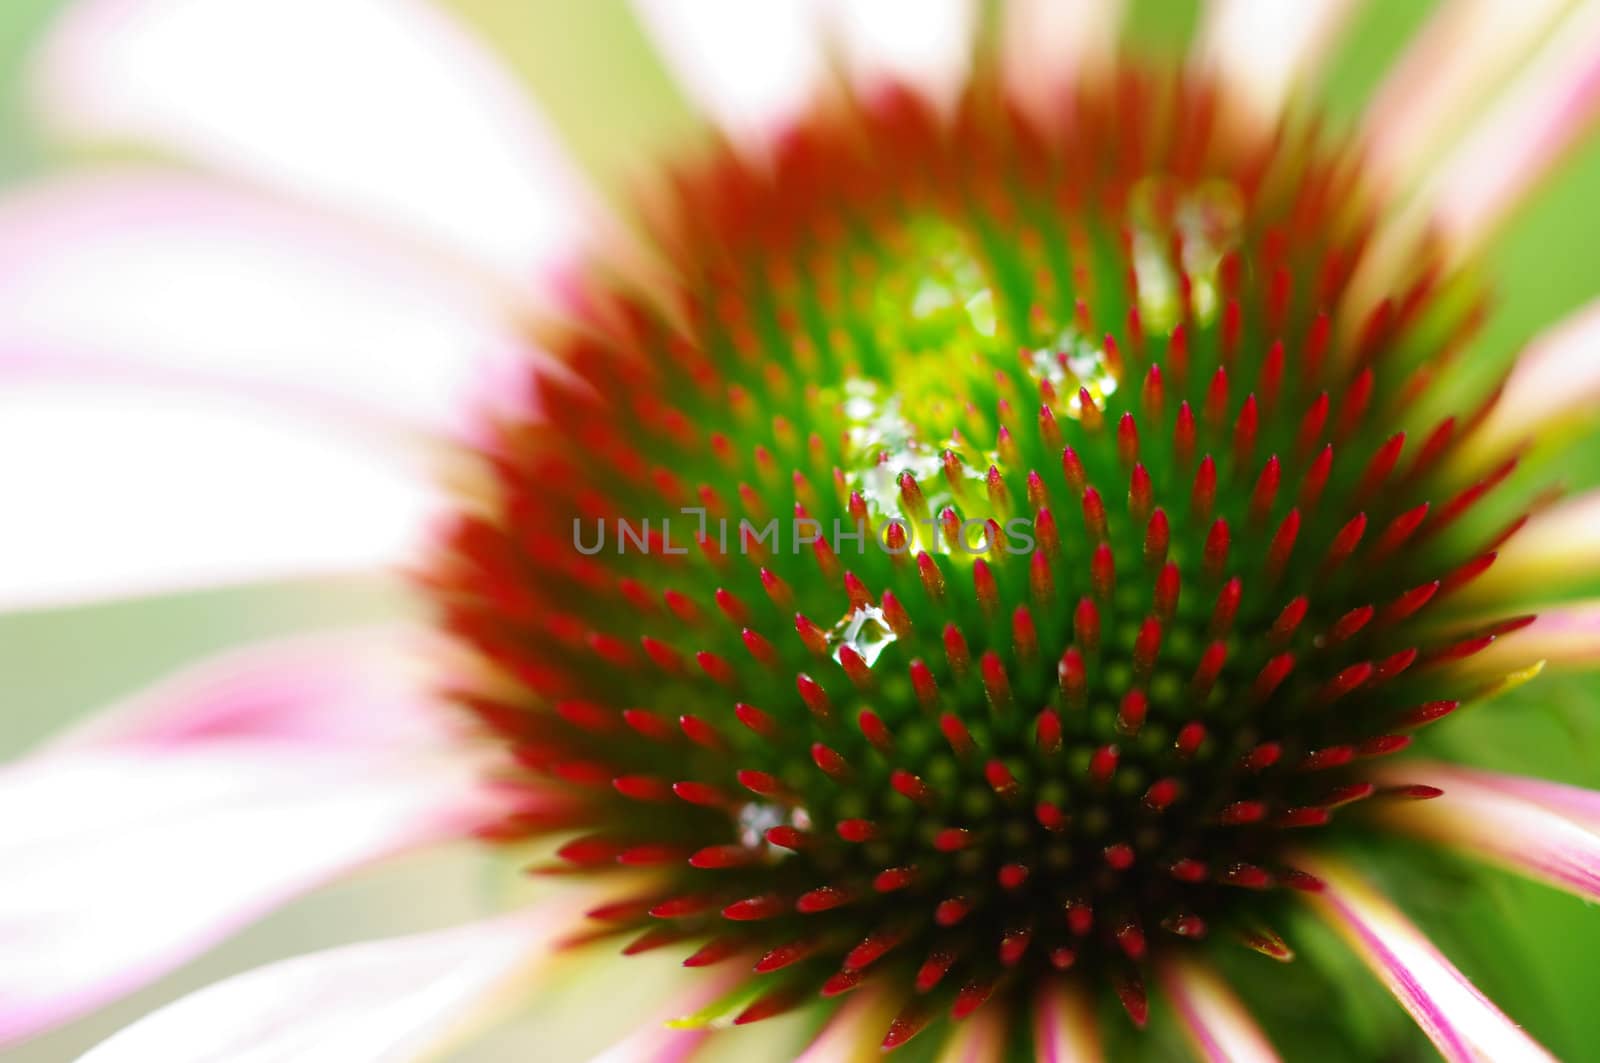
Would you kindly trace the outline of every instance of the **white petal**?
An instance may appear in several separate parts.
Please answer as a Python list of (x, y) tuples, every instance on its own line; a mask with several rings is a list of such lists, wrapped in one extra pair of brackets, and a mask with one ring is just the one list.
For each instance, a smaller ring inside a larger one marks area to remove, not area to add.
[(266, 402), (84, 379), (77, 382), (13, 381), (0, 391), (0, 496), (8, 500), (7, 518), (0, 522), (0, 608), (43, 606), (118, 595), (328, 572), (367, 571), (416, 559), (439, 500), (404, 449), (348, 428), (312, 420)]
[(144, 141), (427, 238), (522, 278), (582, 236), (593, 206), (544, 125), (511, 80), (475, 41), (433, 7), (417, 0), (90, 0), (73, 6), (45, 43), (34, 89), (48, 120), (65, 133), (85, 138)]
[(841, 1006), (828, 1020), (809, 1045), (795, 1058), (794, 1063), (860, 1063), (883, 1058), (881, 1043), (894, 1017), (895, 1009), (889, 994), (876, 985), (868, 984), (852, 992)]
[(1413, 1017), (1449, 1063), (1548, 1061), (1554, 1059), (1467, 980), (1401, 912), (1349, 869), (1336, 862), (1303, 855), (1296, 858), (1296, 864), (1325, 882), (1324, 891), (1308, 895), (1323, 917), (1342, 935)]
[(1588, 418), (1600, 403), (1600, 301), (1591, 302), (1539, 336), (1521, 353), (1497, 403), (1471, 440), (1462, 462), (1497, 461), (1502, 452), (1534, 437), (1553, 434), (1581, 418)]
[(1083, 993), (1048, 981), (1040, 990), (1035, 1000), (1034, 1011), (1035, 1024), (1034, 1041), (1039, 1063), (1096, 1063), (1104, 1057), (1093, 1006)]
[(541, 908), (441, 931), (359, 944), (307, 955), (253, 970), (201, 990), (135, 1023), (83, 1056), (81, 1063), (212, 1063), (398, 1063), (427, 1056), (485, 1006), (530, 975), (557, 934), (571, 926), (565, 908)]
[(815, 0), (827, 9), (851, 67), (867, 87), (885, 78), (902, 80), (926, 94), (931, 100), (946, 104), (952, 103), (964, 85), (970, 62), (977, 15), (975, 0)]
[(126, 172), (51, 182), (11, 196), (0, 205), (0, 373), (124, 375), (198, 387), (228, 387), (330, 417), (374, 417), (432, 432), (462, 436), (487, 396), (506, 392), (497, 370), (527, 364), (529, 345), (512, 308), (480, 282), (365, 231), (203, 179), (151, 172)]
[(1535, 514), (1521, 530), (1502, 546), (1492, 567), (1469, 586), (1472, 597), (1525, 602), (1535, 591), (1556, 592), (1575, 580), (1600, 572), (1600, 491), (1591, 491)]
[(23, 1037), (100, 1005), (177, 966), (289, 898), (365, 863), (411, 846), (465, 833), (489, 812), (470, 767), (461, 761), (420, 762), (342, 752), (318, 756), (306, 748), (237, 741), (130, 751), (77, 751), (38, 756), (0, 771), (0, 864), (8, 870), (0, 885), (0, 1043)]
[[(1600, 899), (1600, 835), (1549, 809), (1519, 796), (1512, 789), (1499, 787), (1494, 773), (1428, 773), (1427, 782), (1444, 788), (1444, 795), (1427, 801), (1393, 802), (1382, 812), (1382, 820), (1387, 826), (1456, 847), (1472, 855), (1594, 901)], [(1600, 794), (1587, 794), (1589, 802), (1600, 805)]]
[(1440, 5), (1387, 76), (1363, 118), (1369, 135), (1368, 163), (1397, 187), (1407, 187), (1423, 165), (1484, 101), (1484, 96), (1507, 77), (1569, 5), (1569, 0), (1479, 0)]
[(56, 737), (51, 750), (163, 747), (241, 739), (320, 749), (438, 749), (455, 737), (454, 714), (431, 693), (441, 678), (436, 668), (444, 650), (429, 632), (399, 625), (300, 636), (258, 644), (213, 657), (166, 679)]
[(1287, 105), (1294, 91), (1318, 70), (1357, 0), (1301, 0), (1285, 3), (1280, 0), (1212, 0), (1200, 45), (1201, 53), (1259, 123), (1272, 124)]
[(1446, 157), (1423, 188), (1420, 200), (1432, 209), (1445, 237), (1459, 250), (1479, 247), (1588, 129), (1600, 107), (1600, 4), (1582, 3), (1560, 24), (1517, 80), (1476, 123), (1463, 142)]
[(1116, 40), (1125, 0), (1103, 0), (1099, 2), (1060, 2), (1056, 0), (1016, 0), (1003, 7), (1003, 71), (1009, 91), (1043, 124), (1055, 119), (1075, 79), (1086, 71), (1109, 66), (1116, 55)]
[(1163, 966), (1160, 971), (1161, 984), (1197, 1056), (1208, 1063), (1271, 1063), (1279, 1058), (1262, 1032), (1233, 992), (1211, 968), (1191, 958), (1179, 958)]
[(813, 96), (824, 73), (819, 26), (815, 4), (806, 0), (767, 0), (758, 4), (735, 0), (698, 0), (689, 4), (675, 0), (632, 0), (633, 8), (675, 74), (696, 101), (723, 126), (735, 141), (757, 146), (797, 116)]

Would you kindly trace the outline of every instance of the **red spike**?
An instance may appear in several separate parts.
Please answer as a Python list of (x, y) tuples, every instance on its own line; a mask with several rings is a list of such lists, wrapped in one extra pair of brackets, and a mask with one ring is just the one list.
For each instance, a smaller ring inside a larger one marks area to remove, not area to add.
[(1124, 412), (1119, 420), (1117, 434), (1118, 455), (1124, 466), (1131, 468), (1139, 459), (1139, 441), (1136, 423), (1131, 412)]
[(1075, 451), (1070, 446), (1064, 448), (1062, 454), (1062, 463), (1064, 478), (1075, 494), (1081, 494), (1087, 486), (1087, 477), (1081, 461)]
[(1363, 513), (1359, 513), (1345, 524), (1335, 536), (1330, 546), (1323, 565), (1325, 571), (1332, 571), (1352, 554), (1361, 540), (1367, 525), (1367, 516)]
[(741, 769), (735, 773), (738, 781), (749, 790), (761, 796), (775, 798), (783, 798), (788, 796), (788, 791), (777, 777), (770, 773), (749, 769)]
[(897, 792), (918, 804), (927, 807), (934, 803), (935, 795), (922, 779), (910, 772), (903, 769), (895, 769), (890, 776), (890, 784)]
[(1019, 605), (1012, 615), (1012, 641), (1017, 656), (1026, 665), (1037, 660), (1039, 651), (1038, 638), (1032, 615), (1026, 605)]
[(1197, 428), (1191, 407), (1186, 400), (1180, 406), (1176, 419), (1174, 433), (1174, 452), (1176, 463), (1180, 469), (1185, 469), (1192, 463), (1196, 449)]
[(1144, 621), (1136, 637), (1133, 652), (1133, 667), (1136, 678), (1147, 679), (1153, 671), (1162, 641), (1162, 626), (1158, 617), (1150, 616)]
[(1052, 561), (1060, 554), (1060, 535), (1053, 515), (1048, 508), (1038, 510), (1034, 522), (1034, 533), (1040, 549)]
[(1308, 512), (1312, 511), (1320, 497), (1330, 475), (1333, 458), (1333, 449), (1331, 445), (1324, 448), (1313, 462), (1302, 480), (1302, 487), (1299, 503), (1300, 507)]
[(1101, 543), (1092, 555), (1090, 564), (1091, 574), (1091, 584), (1097, 597), (1104, 602), (1109, 602), (1115, 590), (1115, 564), (1113, 551), (1108, 543)]
[(1322, 703), (1327, 704), (1340, 698), (1360, 687), (1370, 679), (1374, 669), (1370, 662), (1362, 662), (1347, 667), (1335, 676), (1324, 685), (1319, 696)]
[[(1322, 392), (1313, 402), (1301, 419), (1297, 438), (1296, 453), (1302, 457), (1310, 453), (1322, 436), (1330, 408), (1330, 401), (1327, 392)], [(1331, 445), (1324, 447), (1324, 453), (1331, 453)]]
[(1211, 691), (1227, 660), (1227, 647), (1224, 641), (1215, 641), (1207, 646), (1200, 659), (1190, 685), (1190, 697), (1198, 704), (1202, 704)]
[(1208, 386), (1204, 408), (1205, 421), (1209, 430), (1219, 430), (1225, 422), (1228, 408), (1228, 395), (1229, 383), (1227, 370), (1219, 365)]
[(893, 743), (890, 731), (877, 713), (870, 709), (863, 709), (858, 715), (857, 720), (858, 726), (866, 740), (881, 754), (887, 756), (892, 753)]
[(1218, 518), (1213, 523), (1207, 535), (1203, 548), (1203, 560), (1207, 577), (1212, 580), (1220, 580), (1227, 562), (1230, 540), (1230, 529), (1227, 521), (1223, 518)]
[(1054, 579), (1050, 565), (1048, 553), (1042, 550), (1033, 552), (1029, 562), (1029, 577), (1030, 593), (1035, 604), (1042, 609), (1050, 607), (1054, 600)]
[(1217, 822), (1224, 826), (1244, 825), (1258, 822), (1266, 816), (1267, 808), (1264, 802), (1245, 800), (1231, 803), (1220, 810), (1217, 815)]
[(932, 1013), (921, 1006), (919, 1002), (914, 1001), (905, 1006), (893, 1021), (882, 1043), (883, 1050), (891, 1050), (902, 1046), (918, 1034), (932, 1018)]
[(1219, 590), (1212, 614), (1209, 631), (1213, 638), (1224, 637), (1231, 629), (1242, 598), (1242, 581), (1237, 577), (1233, 577)]
[(1087, 700), (1087, 674), (1082, 656), (1076, 647), (1069, 647), (1063, 654), (1058, 666), (1058, 680), (1068, 708), (1076, 710), (1084, 708)]
[(1115, 871), (1125, 871), (1132, 867), (1135, 861), (1135, 853), (1131, 846), (1126, 843), (1119, 842), (1106, 847), (1102, 853), (1105, 862)]
[(716, 730), (707, 722), (691, 714), (685, 714), (679, 718), (680, 727), (686, 737), (696, 744), (715, 752), (725, 751), (725, 744)]
[(1147, 371), (1143, 387), (1142, 397), (1144, 411), (1153, 424), (1159, 421), (1165, 398), (1165, 385), (1159, 365), (1152, 363)]
[(1157, 507), (1151, 515), (1147, 525), (1144, 543), (1144, 557), (1147, 564), (1153, 567), (1165, 561), (1170, 543), (1170, 527), (1165, 511)]
[(737, 937), (722, 937), (713, 939), (688, 958), (683, 961), (683, 967), (698, 968), (710, 966), (732, 957), (742, 949), (742, 942)]
[(980, 660), (980, 671), (986, 695), (991, 711), (1002, 714), (1011, 707), (1012, 698), (1010, 683), (1001, 657), (995, 650), (988, 650)]
[(838, 649), (838, 662), (857, 690), (864, 692), (872, 690), (875, 684), (871, 669), (859, 652), (849, 645), (841, 645)]
[(926, 993), (933, 989), (945, 976), (958, 958), (954, 952), (937, 950), (929, 955), (916, 974), (914, 985), (918, 993)]
[(1386, 606), (1380, 619), (1380, 624), (1387, 625), (1403, 621), (1427, 604), (1435, 596), (1442, 583), (1436, 580), (1410, 589)]
[(1116, 725), (1119, 732), (1128, 736), (1136, 736), (1142, 727), (1148, 712), (1149, 700), (1145, 692), (1135, 687), (1123, 697), (1117, 714)]
[(1373, 454), (1352, 497), (1359, 504), (1375, 492), (1389, 476), (1399, 459), (1405, 440), (1405, 432), (1396, 432)]
[(1376, 737), (1367, 740), (1358, 745), (1356, 750), (1357, 756), (1362, 758), (1385, 756), (1405, 749), (1412, 743), (1413, 739), (1410, 735), (1398, 735), (1393, 734)]
[(970, 911), (972, 907), (971, 902), (964, 898), (958, 897), (953, 897), (940, 902), (936, 907), (934, 916), (936, 924), (942, 927), (948, 927), (956, 925), (962, 921)]
[(811, 750), (813, 761), (820, 770), (834, 779), (843, 780), (852, 777), (848, 763), (842, 755), (825, 744), (819, 742), (812, 745)]
[(1334, 808), (1360, 801), (1372, 796), (1376, 791), (1375, 785), (1369, 782), (1358, 782), (1336, 788), (1323, 798), (1321, 803), (1323, 807)]
[(720, 685), (730, 687), (738, 685), (737, 674), (728, 662), (716, 654), (709, 651), (699, 651), (696, 655), (697, 663), (705, 674)]
[(1327, 770), (1348, 764), (1354, 757), (1354, 748), (1349, 746), (1334, 746), (1315, 751), (1307, 755), (1300, 761), (1298, 768), (1303, 771), (1318, 771)]
[(1177, 799), (1180, 794), (1180, 784), (1175, 778), (1165, 777), (1154, 782), (1146, 791), (1143, 798), (1145, 805), (1153, 811), (1160, 812), (1171, 806)]
[(831, 886), (824, 886), (805, 893), (796, 901), (796, 910), (803, 914), (814, 914), (846, 905), (856, 899), (856, 895), (851, 891)]
[(1181, 727), (1174, 741), (1175, 750), (1179, 757), (1186, 760), (1193, 757), (1207, 737), (1206, 727), (1197, 721), (1192, 721)]
[(1217, 877), (1217, 881), (1229, 885), (1252, 889), (1266, 889), (1272, 884), (1272, 876), (1262, 868), (1246, 863), (1236, 863), (1224, 869)]
[(1371, 682), (1375, 685), (1379, 683), (1385, 682), (1409, 668), (1418, 659), (1419, 651), (1413, 647), (1398, 652), (1378, 663), (1375, 667)]
[(804, 848), (808, 843), (808, 837), (802, 830), (786, 824), (769, 828), (763, 835), (769, 844), (794, 851), (798, 851)]
[(1108, 745), (1099, 748), (1092, 754), (1088, 768), (1090, 779), (1097, 785), (1103, 786), (1110, 781), (1116, 770), (1119, 758), (1119, 752), (1116, 746)]
[(1257, 399), (1253, 393), (1246, 397), (1236, 422), (1234, 430), (1234, 459), (1236, 467), (1241, 468), (1248, 466), (1252, 458), (1259, 429), (1259, 413)]
[(755, 851), (738, 845), (717, 845), (700, 849), (689, 858), (688, 863), (698, 869), (723, 869), (747, 865), (756, 860), (759, 854)]
[(1068, 826), (1070, 821), (1065, 812), (1056, 805), (1050, 802), (1039, 802), (1035, 807), (1035, 818), (1044, 828), (1052, 832), (1060, 832)]
[(673, 793), (680, 799), (688, 803), (705, 807), (726, 807), (733, 803), (729, 796), (717, 787), (701, 782), (689, 780), (674, 783), (671, 788)]
[(1344, 397), (1336, 438), (1341, 439), (1347, 438), (1359, 424), (1367, 409), (1375, 386), (1375, 375), (1372, 367), (1367, 366), (1351, 384)]
[(1290, 600), (1279, 614), (1269, 632), (1269, 643), (1275, 646), (1280, 646), (1289, 642), (1307, 613), (1309, 606), (1309, 600), (1303, 595)]
[(1375, 614), (1375, 609), (1368, 605), (1355, 608), (1342, 615), (1329, 629), (1326, 638), (1328, 644), (1333, 645), (1347, 640), (1363, 629)]
[(1214, 459), (1208, 454), (1202, 460), (1197, 470), (1191, 494), (1191, 513), (1196, 521), (1203, 522), (1209, 519), (1215, 502), (1217, 482), (1217, 474)]
[(870, 820), (855, 818), (840, 821), (836, 826), (836, 831), (843, 840), (858, 844), (867, 842), (878, 836), (878, 826)]
[(1149, 474), (1143, 465), (1135, 463), (1130, 476), (1129, 503), (1130, 518), (1135, 525), (1144, 523), (1150, 515), (1153, 502), (1153, 489)]
[(734, 902), (722, 909), (722, 914), (725, 918), (735, 921), (755, 921), (769, 919), (784, 914), (789, 910), (789, 906), (779, 895), (770, 893)]
[(1275, 340), (1263, 359), (1259, 387), (1263, 406), (1270, 412), (1275, 410), (1280, 391), (1285, 362), (1284, 346), (1282, 340)]
[(1390, 556), (1407, 541), (1426, 517), (1429, 507), (1429, 503), (1423, 503), (1395, 517), (1384, 530), (1373, 544), (1370, 559), (1374, 564)]
[(963, 721), (953, 713), (945, 712), (940, 718), (939, 723), (940, 729), (947, 742), (958, 756), (965, 758), (972, 756), (977, 752), (976, 746), (968, 729)]
[(772, 717), (761, 710), (744, 703), (735, 703), (735, 714), (738, 720), (750, 730), (765, 739), (775, 741), (780, 737), (780, 730)]
[(873, 884), (874, 890), (880, 893), (894, 892), (909, 886), (917, 879), (917, 869), (913, 867), (900, 867), (883, 870), (875, 876)]
[(1166, 363), (1171, 370), (1179, 389), (1185, 386), (1189, 364), (1189, 349), (1187, 333), (1184, 324), (1178, 323), (1172, 330), (1170, 335)]
[(959, 677), (967, 672), (970, 666), (970, 653), (966, 639), (962, 631), (953, 621), (946, 624), (942, 634), (942, 639), (948, 663), (952, 672)]
[(803, 673), (796, 675), (796, 687), (802, 699), (813, 716), (825, 723), (832, 719), (832, 704), (825, 690), (814, 679)]
[(1075, 642), (1086, 652), (1092, 654), (1099, 648), (1101, 625), (1099, 611), (1093, 602), (1087, 598), (1082, 598), (1079, 602), (1074, 612), (1073, 628)]
[(1148, 1021), (1148, 1001), (1142, 981), (1135, 972), (1114, 971), (1111, 976), (1113, 986), (1120, 1002), (1136, 1028), (1143, 1029)]
[(1208, 876), (1207, 868), (1199, 861), (1189, 858), (1183, 858), (1174, 863), (1169, 869), (1172, 876), (1180, 881), (1191, 883), (1197, 883), (1205, 881)]
[(1444, 700), (1425, 703), (1401, 716), (1397, 722), (1402, 727), (1417, 727), (1430, 723), (1447, 715), (1459, 707), (1460, 701)]
[(1249, 519), (1254, 526), (1263, 526), (1270, 515), (1280, 484), (1281, 468), (1278, 457), (1274, 455), (1267, 460), (1257, 480), (1251, 497)]
[(1014, 796), (1018, 792), (1019, 786), (1014, 776), (1006, 765), (1000, 759), (992, 759), (985, 766), (985, 777), (991, 788), (998, 794), (1004, 797)]
[[(769, 668), (776, 667), (782, 662), (776, 650), (768, 640), (758, 633), (746, 627), (741, 633), (741, 638), (747, 650), (757, 662)], [(848, 651), (850, 647), (843, 647), (843, 650)]]
[[(1078, 405), (1080, 413), (1080, 422), (1085, 430), (1092, 433), (1100, 430), (1103, 426), (1103, 415), (1091, 394), (1086, 387), (1080, 387), (1078, 395)], [(1050, 422), (1050, 427), (1053, 431), (1053, 435), (1047, 432), (1043, 437), (1047, 447), (1053, 449), (1060, 447), (1059, 429), (1055, 427), (1053, 417)]]
[(1164, 623), (1171, 621), (1176, 612), (1181, 588), (1181, 577), (1179, 568), (1175, 563), (1167, 562), (1158, 574), (1155, 584), (1153, 602), (1157, 617)]
[(937, 708), (939, 700), (937, 685), (931, 671), (921, 658), (910, 661), (909, 668), (913, 689), (923, 709), (931, 712)]
[(669, 722), (645, 710), (635, 708), (623, 710), (622, 717), (625, 723), (639, 735), (656, 742), (667, 742), (673, 739), (674, 733)]
[(1107, 538), (1107, 520), (1104, 505), (1098, 492), (1093, 486), (1085, 488), (1082, 498), (1082, 507), (1085, 526), (1091, 539), (1096, 542), (1105, 542)]
[(810, 652), (819, 657), (825, 657), (829, 655), (830, 650), (827, 633), (821, 628), (802, 614), (796, 613), (795, 618), (795, 627), (803, 643)]
[(936, 833), (933, 840), (933, 847), (940, 852), (955, 852), (967, 848), (972, 842), (972, 834), (968, 830), (960, 828), (945, 828)]

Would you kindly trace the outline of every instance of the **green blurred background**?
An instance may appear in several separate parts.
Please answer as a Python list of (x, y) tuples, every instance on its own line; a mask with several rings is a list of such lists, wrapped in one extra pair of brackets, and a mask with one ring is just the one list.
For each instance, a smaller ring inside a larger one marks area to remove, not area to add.
[[(206, 653), (280, 633), (392, 618), (417, 610), (402, 590), (381, 579), (355, 578), (270, 587), (232, 589), (0, 617), (0, 757), (17, 755), (64, 724)], [(693, 134), (695, 117), (617, 0), (453, 0), (515, 65), (601, 187), (618, 196), (653, 155)], [(1487, 992), (1564, 1059), (1600, 1059), (1600, 971), (1600, 915), (1573, 898), (1489, 872), (1473, 888), (1408, 890), (1403, 876), (1392, 882), (1403, 904)], [(450, 923), (481, 914), (502, 868), (480, 853), (463, 847), (381, 869), (293, 904), (175, 975), (91, 1018), (8, 1053), (7, 1059), (37, 1063), (71, 1058), (117, 1027), (200, 984), (297, 951)], [(1488, 264), (1500, 298), (1496, 314), (1473, 354), (1487, 372), (1539, 328), (1600, 292), (1600, 138), (1594, 138), (1493, 246)], [(1551, 676), (1447, 724), (1436, 739), (1463, 760), (1600, 787), (1600, 682), (1581, 676)], [(599, 997), (573, 977), (531, 1003), (522, 1020), (459, 1058), (584, 1059), (637, 1017), (664, 965), (637, 959), (608, 978)], [(0, 184), (8, 185), (81, 162), (48, 145), (29, 122), (24, 75), (30, 48), (64, 0), (5, 0), (0, 5)], [(1433, 5), (1429, 0), (1370, 0), (1326, 78), (1329, 114), (1344, 123), (1357, 114), (1380, 73)], [(1146, 47), (1180, 49), (1195, 25), (1194, 5), (1174, 0), (1134, 2), (1131, 33)], [(1600, 483), (1600, 447), (1589, 445), (1553, 466), (1567, 484)], [(793, 1024), (736, 1042), (727, 1058), (753, 1059), (802, 1031)], [(1279, 1037), (1290, 1058), (1324, 1058), (1321, 1049), (1294, 1050)], [(1352, 1006), (1388, 1007), (1369, 993), (1354, 993)], [(0, 517), (26, 509), (27, 499), (4, 499)], [(106, 890), (116, 889), (115, 868), (106, 868)], [(1389, 1058), (1410, 1058), (1410, 1042)]]

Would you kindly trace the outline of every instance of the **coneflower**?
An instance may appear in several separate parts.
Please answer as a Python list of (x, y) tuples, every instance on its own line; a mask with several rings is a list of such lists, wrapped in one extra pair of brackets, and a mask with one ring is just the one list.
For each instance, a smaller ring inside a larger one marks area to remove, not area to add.
[(727, 149), (681, 174), (657, 235), (676, 278), (643, 290), (595, 276), (577, 288), (582, 321), (549, 341), (566, 372), (531, 376), (540, 416), (495, 427), (493, 504), (461, 522), (433, 576), (448, 628), (476, 648), (497, 679), (464, 699), (569, 806), (525, 824), (527, 832), (582, 831), (555, 855), (584, 872), (651, 868), (650, 884), (592, 911), (592, 938), (618, 936), (624, 954), (676, 947), (689, 968), (730, 963), (750, 972), (721, 1003), (737, 1025), (872, 985), (904, 1001), (881, 1041), (894, 1049), (934, 1020), (994, 1008), (1054, 1052), (1040, 989), (1055, 982), (1116, 995), (1135, 1026), (1145, 1025), (1152, 972), (1191, 961), (1217, 938), (1289, 960), (1276, 920), (1298, 892), (1351, 920), (1322, 869), (1331, 843), (1375, 828), (1357, 808), (1438, 797), (1428, 770), (1387, 766), (1416, 732), (1506, 684), (1457, 667), (1532, 617), (1481, 619), (1455, 602), (1526, 515), (1494, 493), (1516, 467), (1515, 454), (1470, 450), (1492, 401), (1426, 421), (1416, 401), (1457, 356), (1482, 317), (1474, 281), (1423, 245), (1365, 308), (1349, 295), (1384, 203), (1352, 148), (1306, 125), (1229, 126), (1229, 91), (1205, 76), (1133, 63), (1077, 81), (1039, 121), (1006, 106), (994, 69), (981, 65), (946, 120), (906, 85), (824, 102), (752, 162)]
[[(555, 313), (511, 313), (502, 333), (550, 355), (499, 373), (460, 445), (449, 511), (425, 556), (407, 556), (451, 651), (443, 698), (430, 699), (348, 644), (180, 686), (0, 778), (0, 794), (42, 809), (92, 783), (128, 791), (127, 815), (182, 798), (255, 806), (268, 790), (292, 795), (296, 816), (220, 819), (200, 840), (317, 834), (303, 863), (240, 852), (176, 944), (136, 931), (97, 951), (88, 931), (66, 930), (40, 984), (0, 976), (0, 1041), (34, 1033), (171, 966), (263, 905), (371, 857), (442, 837), (475, 836), (578, 898), (396, 943), (352, 947), (240, 976), (135, 1025), (91, 1055), (105, 1061), (339, 1050), (411, 1054), (551, 950), (670, 953), (685, 969), (669, 1022), (640, 1026), (608, 1059), (682, 1060), (721, 1030), (799, 1011), (812, 1018), (812, 1063), (881, 1049), (967, 1060), (1160, 1056), (1164, 1013), (1205, 1060), (1275, 1058), (1251, 1010), (1270, 1010), (1275, 964), (1296, 960), (1295, 929), (1317, 920), (1344, 940), (1449, 1060), (1550, 1058), (1384, 896), (1361, 866), (1374, 848), (1435, 841), (1589, 898), (1600, 898), (1600, 794), (1415, 756), (1422, 732), (1538, 676), (1545, 660), (1592, 659), (1597, 624), (1585, 605), (1538, 612), (1521, 579), (1594, 543), (1591, 501), (1565, 504), (1518, 466), (1538, 431), (1587, 417), (1596, 398), (1593, 317), (1552, 333), (1488, 387), (1467, 356), (1491, 306), (1481, 239), (1594, 111), (1600, 11), (1572, 11), (1491, 127), (1419, 190), (1416, 156), (1464, 71), (1393, 83), (1384, 125), (1341, 134), (1289, 97), (1344, 5), (1216, 4), (1199, 55), (1183, 64), (1111, 45), (1111, 6), (1022, 4), (978, 14), (973, 35), (931, 63), (863, 76), (841, 30), (832, 78), (813, 70), (773, 113), (727, 94), (703, 59), (713, 20), (641, 2), (641, 15), (729, 133), (637, 193), (631, 217), (560, 273)], [(1500, 61), (1540, 35), (1494, 47), (1495, 22), (1452, 10), (1429, 32), (1435, 50), (1465, 39)], [(62, 111), (96, 131), (117, 108), (63, 75)], [(0, 928), (64, 907), (48, 863)], [(248, 1040), (297, 1007), (327, 1026)], [(328, 843), (319, 814), (352, 840)]]

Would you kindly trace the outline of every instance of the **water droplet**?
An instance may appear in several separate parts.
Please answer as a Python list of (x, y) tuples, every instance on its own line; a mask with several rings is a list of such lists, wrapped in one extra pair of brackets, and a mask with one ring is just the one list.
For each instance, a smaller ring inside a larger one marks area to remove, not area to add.
[(829, 643), (833, 648), (832, 655), (835, 661), (840, 660), (840, 650), (847, 645), (858, 654), (869, 667), (875, 664), (881, 654), (897, 637), (886, 620), (882, 609), (876, 606), (864, 605), (855, 607), (840, 620), (828, 633)]
[(737, 822), (740, 844), (747, 848), (756, 848), (763, 844), (766, 831), (785, 822), (785, 808), (769, 802), (747, 802), (739, 807), (737, 814)]
[(1173, 235), (1181, 237), (1183, 270), (1190, 278), (1195, 317), (1202, 325), (1213, 322), (1218, 310), (1217, 271), (1222, 257), (1238, 243), (1244, 215), (1242, 196), (1234, 184), (1216, 179), (1186, 190), (1169, 178), (1145, 178), (1130, 193), (1129, 219), (1132, 227), (1134, 264), (1140, 312), (1147, 328), (1156, 333), (1168, 332), (1184, 317), (1177, 265), (1169, 260)]

